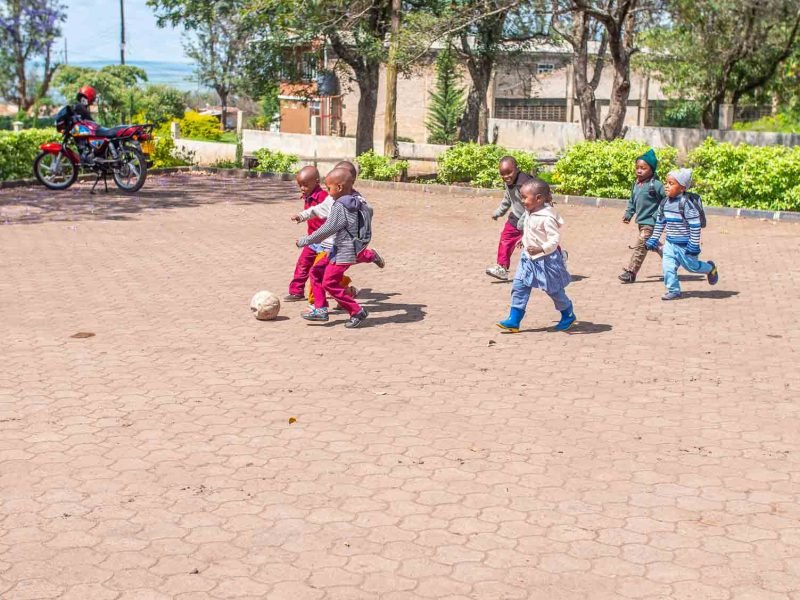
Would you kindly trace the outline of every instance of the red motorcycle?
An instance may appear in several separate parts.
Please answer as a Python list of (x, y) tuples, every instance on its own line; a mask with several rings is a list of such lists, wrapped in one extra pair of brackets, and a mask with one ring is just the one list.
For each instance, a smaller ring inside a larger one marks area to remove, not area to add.
[(123, 125), (111, 128), (105, 128), (90, 120), (82, 120), (68, 105), (56, 114), (56, 130), (64, 135), (62, 143), (54, 142), (42, 144), (33, 165), (36, 178), (51, 190), (66, 190), (76, 181), (81, 170), (95, 173), (97, 177), (90, 193), (93, 193), (101, 178), (108, 192), (107, 176), (111, 175), (118, 188), (126, 193), (135, 193), (143, 186), (146, 180), (149, 154), (142, 150), (151, 150), (153, 137), (153, 125)]

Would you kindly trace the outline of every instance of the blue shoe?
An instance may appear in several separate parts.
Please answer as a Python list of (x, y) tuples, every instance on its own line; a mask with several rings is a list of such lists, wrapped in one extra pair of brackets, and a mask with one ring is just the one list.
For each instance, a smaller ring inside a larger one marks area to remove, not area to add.
[(308, 312), (301, 314), (302, 318), (309, 321), (316, 322), (327, 322), (329, 319), (328, 310), (324, 308), (315, 308)]
[(570, 308), (561, 312), (561, 318), (559, 322), (554, 326), (557, 331), (567, 331), (577, 320), (572, 308), (571, 306)]
[(665, 301), (669, 301), (679, 299), (681, 298), (681, 293), (679, 292), (668, 292), (663, 295), (661, 299)]
[(519, 328), (522, 320), (525, 314), (525, 311), (517, 308), (512, 307), (510, 310), (509, 316), (504, 320), (497, 323), (496, 325), (508, 333), (515, 333), (519, 332)]
[(712, 265), (712, 269), (707, 275), (707, 280), (710, 285), (716, 285), (719, 279), (718, 269), (713, 261), (707, 261)]

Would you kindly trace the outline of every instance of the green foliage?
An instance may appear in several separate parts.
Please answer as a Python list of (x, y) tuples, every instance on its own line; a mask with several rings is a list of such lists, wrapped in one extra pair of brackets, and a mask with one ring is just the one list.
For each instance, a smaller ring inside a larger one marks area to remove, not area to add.
[(194, 153), (190, 151), (184, 151), (176, 147), (173, 139), (170, 134), (170, 128), (168, 123), (164, 123), (154, 131), (155, 141), (155, 152), (149, 157), (153, 162), (153, 168), (164, 168), (190, 165), (194, 163)]
[(465, 102), (463, 89), (459, 85), (461, 78), (457, 71), (457, 63), (455, 54), (449, 43), (446, 48), (438, 55), (436, 63), (436, 73), (437, 79), (436, 88), (430, 95), (430, 104), (426, 126), (429, 133), (428, 142), (434, 144), (453, 144), (456, 140), (458, 131), (458, 122), (464, 112)]
[(710, 204), (773, 210), (800, 210), (800, 147), (734, 145), (707, 138), (704, 143), (689, 154), (688, 165), (693, 168), (697, 192), (703, 196), (704, 201)]
[(733, 129), (739, 131), (775, 132), (784, 133), (800, 133), (800, 118), (796, 115), (788, 113), (780, 113), (774, 116), (764, 117), (756, 121), (740, 123), (734, 123)]
[(146, 87), (139, 101), (139, 109), (143, 114), (144, 120), (149, 123), (160, 124), (176, 118), (183, 119), (186, 109), (186, 94), (175, 88), (166, 85), (152, 84)]
[(220, 159), (213, 163), (212, 167), (223, 169), (238, 169), (243, 167), (241, 161), (226, 159)]
[(259, 172), (270, 173), (292, 173), (299, 159), (297, 156), (278, 151), (274, 151), (264, 148), (254, 151), (254, 155), (258, 162), (254, 170)]
[(97, 70), (85, 67), (61, 66), (56, 72), (54, 78), (54, 86), (70, 103), (75, 102), (77, 90), (84, 85), (90, 85), (98, 91), (97, 109), (100, 122), (107, 124), (117, 124), (129, 121), (140, 109), (141, 84), (147, 80), (146, 74), (142, 69), (128, 65), (109, 65)]
[(356, 159), (359, 169), (359, 176), (363, 179), (383, 181), (392, 181), (397, 180), (408, 168), (409, 164), (406, 160), (396, 161), (384, 156), (376, 154), (371, 150), (360, 155)]
[(664, 113), (663, 118), (659, 121), (658, 126), (664, 127), (687, 128), (696, 128), (701, 124), (702, 112), (702, 108), (698, 102), (692, 101), (682, 101), (669, 108)]
[(480, 187), (502, 187), (502, 180), (499, 174), (499, 161), (503, 156), (510, 155), (515, 158), (521, 171), (533, 174), (538, 169), (533, 154), (524, 151), (509, 150), (501, 146), (493, 145), (481, 145), (471, 142), (469, 143), (460, 143), (450, 148), (438, 157), (438, 178), (441, 182), (450, 184), (464, 182)]
[(23, 129), (54, 127), (54, 119), (51, 117), (43, 117), (35, 118), (30, 116), (25, 113), (19, 113), (15, 116), (0, 116), (0, 130), (4, 130), (9, 131), (13, 130), (13, 123), (18, 121), (23, 123)]
[(33, 177), (33, 162), (39, 151), (39, 145), (51, 141), (59, 141), (62, 137), (53, 129), (31, 129), (17, 132), (0, 131), (0, 180), (20, 179)]
[(178, 121), (179, 125), (179, 134), (181, 138), (211, 141), (219, 141), (223, 135), (220, 129), (220, 123), (215, 117), (208, 115), (201, 115), (194, 111), (189, 110), (185, 112), (184, 117)]
[[(553, 170), (553, 181), (558, 187), (560, 193), (615, 198), (626, 198), (630, 196), (631, 188), (635, 178), (635, 160), (647, 151), (649, 146), (639, 142), (624, 140), (583, 142), (571, 147), (561, 155)], [(665, 147), (656, 150), (659, 162), (658, 173), (663, 180), (667, 172), (676, 167), (677, 150), (671, 147)]]

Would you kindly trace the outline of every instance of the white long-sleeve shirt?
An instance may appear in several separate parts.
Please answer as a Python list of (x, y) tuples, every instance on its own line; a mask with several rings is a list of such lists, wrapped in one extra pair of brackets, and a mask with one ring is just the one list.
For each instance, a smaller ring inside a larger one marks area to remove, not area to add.
[(528, 212), (525, 220), (522, 240), (523, 246), (526, 250), (530, 246), (539, 246), (543, 251), (529, 257), (535, 259), (550, 254), (556, 250), (560, 243), (560, 228), (565, 222), (553, 207), (546, 205), (537, 211)]
[[(314, 217), (322, 219), (327, 219), (330, 214), (331, 208), (333, 205), (333, 198), (329, 195), (323, 202), (301, 212), (299, 214), (301, 222), (306, 221)], [(334, 245), (335, 235), (331, 235), (320, 243), (318, 249), (321, 251), (330, 252)]]

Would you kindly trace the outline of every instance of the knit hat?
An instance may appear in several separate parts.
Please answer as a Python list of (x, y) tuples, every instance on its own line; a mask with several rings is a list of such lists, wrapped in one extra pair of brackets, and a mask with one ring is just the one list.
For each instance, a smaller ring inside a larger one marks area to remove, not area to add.
[(658, 164), (658, 160), (654, 150), (651, 148), (646, 152), (635, 160), (641, 160), (648, 164), (655, 175)]
[(684, 168), (679, 169), (675, 170), (669, 172), (668, 177), (672, 177), (676, 181), (683, 187), (687, 189), (691, 188), (693, 185), (692, 173), (692, 169)]

